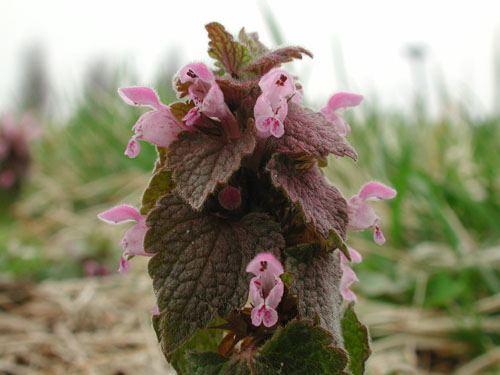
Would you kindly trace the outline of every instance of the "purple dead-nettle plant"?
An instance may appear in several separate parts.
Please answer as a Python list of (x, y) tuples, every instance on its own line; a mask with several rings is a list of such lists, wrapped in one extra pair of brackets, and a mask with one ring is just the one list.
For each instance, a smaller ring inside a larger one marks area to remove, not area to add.
[(300, 46), (268, 50), (258, 39), (257, 34), (241, 31), (236, 39), (217, 22), (206, 25), (210, 41), (208, 54), (216, 60), (214, 70), (201, 62), (190, 63), (180, 69), (173, 82), (179, 101), (168, 105), (162, 104), (154, 90), (142, 87), (121, 88), (118, 92), (127, 104), (151, 107), (137, 121), (125, 154), (135, 158), (139, 153), (141, 140), (157, 145), (158, 157), (139, 210), (129, 206), (118, 206), (98, 215), (102, 220), (114, 224), (132, 221), (121, 242), (124, 251), (118, 268), (123, 273), (128, 269), (130, 256), (141, 255), (150, 257), (148, 266), (158, 304), (152, 309), (154, 329), (167, 359), (180, 374), (362, 374), (369, 350), (367, 330), (358, 320), (352, 308), (357, 296), (350, 290), (357, 278), (350, 264), (361, 262), (361, 255), (346, 245), (346, 231), (373, 228), (375, 243), (382, 244), (385, 240), (379, 225), (381, 221), (368, 201), (394, 198), (396, 191), (380, 183), (370, 182), (348, 201), (326, 179), (321, 168), (327, 165), (329, 155), (357, 160), (357, 154), (345, 137), (351, 132), (348, 123), (339, 115), (340, 111), (360, 104), (362, 96), (341, 92), (332, 96), (325, 107), (317, 112), (301, 105), (303, 91), (298, 79), (280, 65), (312, 54)]

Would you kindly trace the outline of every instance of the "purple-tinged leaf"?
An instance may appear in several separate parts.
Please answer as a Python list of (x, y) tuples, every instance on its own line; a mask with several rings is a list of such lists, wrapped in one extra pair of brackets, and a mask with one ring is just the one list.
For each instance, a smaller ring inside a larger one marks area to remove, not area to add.
[(290, 62), (294, 59), (302, 59), (302, 55), (306, 55), (312, 58), (313, 56), (310, 52), (305, 49), (301, 47), (285, 47), (270, 52), (263, 56), (257, 60), (252, 62), (246, 66), (243, 70), (245, 72), (250, 72), (256, 74), (259, 78), (274, 68), (284, 63)]
[(208, 54), (213, 58), (219, 61), (226, 72), (234, 78), (237, 78), (241, 69), (251, 61), (250, 53), (247, 47), (240, 43), (235, 41), (232, 35), (227, 32), (221, 24), (215, 22), (205, 25), (210, 40)]
[(255, 213), (248, 214), (238, 222), (226, 221), (194, 210), (175, 195), (169, 194), (161, 199), (148, 216), (147, 223), (151, 228), (146, 234), (145, 245), (146, 252), (157, 253), (149, 262), (149, 273), (152, 278), (160, 314), (156, 319), (155, 327), (164, 351), (169, 352), (176, 349), (192, 336), (197, 328), (205, 328), (217, 313), (222, 317), (226, 316), (234, 309), (240, 308), (246, 303), (248, 295), (248, 286), (251, 276), (246, 271), (247, 264), (257, 253), (270, 252), (279, 255), (279, 249), (284, 246), (284, 240), (280, 232), (280, 226), (265, 214)]
[(353, 375), (363, 375), (365, 371), (365, 363), (371, 353), (371, 350), (369, 344), (370, 339), (367, 327), (358, 320), (353, 308), (354, 304), (350, 304), (344, 313), (341, 323), (344, 340), (344, 346), (349, 355), (349, 361), (348, 368)]
[[(233, 80), (220, 78), (222, 79), (216, 79), (216, 81), (223, 93), (226, 101), (229, 105), (237, 106), (241, 104), (242, 101), (249, 97), (253, 96), (256, 98), (259, 95), (258, 80), (244, 82), (240, 82)], [(252, 109), (255, 102), (255, 98), (251, 104), (248, 106)]]
[(246, 130), (242, 137), (227, 143), (220, 137), (209, 137), (199, 132), (184, 132), (179, 134), (178, 139), (170, 145), (167, 163), (167, 167), (173, 171), (174, 180), (177, 186), (175, 191), (195, 209), (200, 209), (207, 198), (216, 188), (218, 184), (227, 182), (233, 173), (239, 169), (243, 157), (252, 153), (255, 146), (255, 129), (248, 125)]
[(287, 259), (287, 272), (291, 272), (293, 281), (290, 292), (298, 297), (298, 310), (299, 318), (304, 319), (318, 320), (321, 327), (327, 330), (332, 334), (335, 345), (342, 346), (342, 333), (339, 319), (342, 300), (340, 290), (340, 283), (342, 275), (339, 252), (323, 254), (318, 243), (299, 245), (286, 249)]
[(271, 147), (274, 152), (282, 153), (297, 154), (303, 153), (319, 157), (325, 157), (329, 154), (333, 154), (339, 157), (348, 156), (357, 161), (357, 154), (350, 144), (340, 135), (336, 131), (332, 123), (322, 114), (300, 106), (292, 102), (288, 102), (288, 113), (284, 123), (285, 134), (280, 138), (271, 139)]
[(350, 258), (344, 241), (346, 237), (346, 229), (348, 222), (347, 203), (338, 189), (329, 184), (318, 167), (313, 165), (307, 169), (297, 169), (293, 160), (283, 155), (274, 155), (265, 168), (270, 174), (274, 186), (283, 189), (290, 201), (298, 205), (304, 216), (306, 222), (322, 239), (322, 245), (328, 250), (339, 248)]

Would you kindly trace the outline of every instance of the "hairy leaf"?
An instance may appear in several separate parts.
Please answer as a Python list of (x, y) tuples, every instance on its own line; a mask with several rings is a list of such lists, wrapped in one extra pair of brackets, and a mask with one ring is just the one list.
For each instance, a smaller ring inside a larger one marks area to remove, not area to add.
[(222, 65), (227, 73), (229, 73), (233, 78), (237, 78), (239, 71), (251, 61), (251, 56), (247, 47), (240, 43), (234, 40), (232, 35), (227, 32), (221, 24), (215, 22), (205, 25), (210, 40), (208, 54), (213, 58), (219, 61)]
[(286, 249), (287, 259), (287, 271), (293, 275), (293, 280), (290, 292), (298, 297), (298, 309), (299, 317), (319, 321), (320, 326), (332, 333), (335, 346), (342, 346), (342, 334), (339, 320), (342, 297), (340, 293), (340, 281), (342, 276), (342, 272), (340, 264), (340, 254), (336, 252), (325, 254), (321, 254), (319, 244), (305, 244)]
[(249, 50), (251, 54), (254, 58), (259, 58), (270, 50), (264, 45), (260, 41), (258, 35), (259, 34), (255, 32), (247, 33), (243, 27), (239, 32), (238, 37), (239, 41), (245, 45)]
[(366, 326), (359, 321), (354, 311), (353, 304), (350, 304), (345, 312), (341, 322), (345, 348), (349, 355), (349, 362), (348, 367), (352, 374), (353, 375), (363, 375), (365, 370), (365, 363), (371, 353), (371, 350), (369, 344), (369, 334)]
[(311, 226), (323, 239), (327, 250), (339, 248), (349, 257), (346, 246), (344, 242), (348, 220), (347, 211), (347, 203), (338, 189), (329, 184), (317, 166), (313, 165), (306, 169), (296, 169), (293, 160), (281, 155), (274, 155), (269, 162), (266, 167), (275, 186), (282, 189), (291, 201), (299, 206), (305, 218), (307, 224)]
[[(258, 82), (257, 80), (245, 82), (239, 82), (234, 80), (228, 79), (216, 79), (217, 83), (223, 92), (226, 103), (234, 106), (243, 104), (241, 102), (246, 98), (252, 96), (256, 98), (259, 94), (258, 90)], [(253, 105), (250, 107), (253, 108)]]
[(149, 263), (149, 273), (152, 278), (160, 313), (155, 327), (165, 353), (176, 349), (192, 336), (197, 328), (205, 328), (217, 313), (222, 317), (227, 316), (232, 309), (240, 308), (247, 300), (250, 275), (245, 270), (247, 264), (257, 253), (269, 251), (279, 255), (279, 248), (283, 247), (284, 240), (280, 233), (280, 226), (264, 214), (250, 213), (238, 222), (231, 222), (211, 216), (204, 212), (197, 212), (172, 193), (161, 199), (150, 213), (146, 222), (151, 229), (147, 232), (144, 243), (146, 251), (154, 254)]
[(226, 183), (234, 172), (239, 169), (243, 156), (251, 154), (255, 146), (254, 127), (248, 126), (242, 137), (226, 144), (222, 138), (209, 137), (199, 132), (183, 132), (179, 134), (178, 139), (170, 145), (167, 163), (167, 168), (172, 169), (177, 193), (195, 209), (200, 209), (208, 196), (214, 191), (219, 183)]
[(332, 123), (322, 114), (300, 106), (292, 102), (288, 103), (288, 113), (284, 123), (285, 134), (280, 138), (271, 138), (271, 146), (274, 152), (296, 154), (304, 153), (318, 157), (326, 157), (329, 153), (341, 157), (345, 155), (350, 156), (353, 160), (357, 160), (357, 154), (350, 144), (340, 135), (336, 131)]
[(301, 47), (285, 47), (270, 52), (263, 56), (257, 60), (252, 62), (246, 66), (243, 70), (245, 72), (251, 72), (255, 74), (260, 77), (267, 73), (267, 72), (283, 63), (291, 62), (294, 59), (302, 59), (303, 54), (307, 55), (312, 58), (313, 57), (311, 53), (305, 49)]
[(343, 371), (347, 363), (346, 353), (340, 348), (332, 346), (332, 337), (328, 332), (319, 327), (314, 327), (310, 321), (293, 321), (280, 330), (266, 343), (259, 349), (243, 353), (236, 358), (230, 359), (215, 353), (208, 352), (202, 353), (194, 353), (190, 355), (191, 374), (196, 375), (274, 375), (278, 374), (287, 375), (348, 375)]
[(331, 334), (322, 328), (313, 326), (310, 321), (295, 321), (290, 323), (285, 327), (277, 332), (272, 339), (267, 342), (256, 356), (256, 366), (257, 370), (254, 374), (265, 375), (283, 374), (292, 375), (312, 374), (317, 375), (346, 375), (346, 372), (343, 371), (347, 363), (347, 357), (344, 351), (340, 348), (332, 346), (332, 338)]
[(148, 213), (154, 206), (157, 200), (162, 196), (170, 192), (175, 187), (172, 177), (172, 173), (165, 167), (166, 159), (167, 149), (162, 147), (157, 147), (157, 151), (158, 155), (153, 172), (153, 174), (149, 182), (147, 187), (143, 193), (142, 199), (142, 203), (140, 211), (143, 215)]

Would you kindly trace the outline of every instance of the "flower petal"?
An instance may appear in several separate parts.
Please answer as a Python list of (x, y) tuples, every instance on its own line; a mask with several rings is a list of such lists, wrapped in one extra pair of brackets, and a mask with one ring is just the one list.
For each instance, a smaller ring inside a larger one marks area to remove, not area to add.
[(368, 203), (361, 199), (357, 196), (354, 196), (349, 199), (348, 204), (348, 216), (349, 220), (348, 225), (349, 229), (357, 231), (366, 229), (371, 227), (375, 225), (380, 219), (376, 214), (373, 208)]
[(267, 96), (272, 102), (281, 98), (286, 98), (291, 95), (295, 92), (295, 85), (293, 81), (293, 77), (286, 71), (282, 69), (274, 69), (267, 73), (260, 79), (259, 84), (263, 94)]
[(385, 243), (386, 241), (385, 237), (382, 232), (379, 226), (375, 224), (374, 229), (374, 241), (379, 245), (381, 245)]
[(122, 275), (128, 272), (130, 268), (128, 258), (127, 260), (127, 256), (123, 255), (122, 254), (120, 261), (120, 265), (118, 271)]
[(238, 208), (241, 204), (241, 194), (239, 189), (231, 186), (227, 186), (221, 190), (218, 196), (218, 200), (221, 206), (225, 209), (230, 210), (234, 210)]
[(140, 153), (141, 147), (139, 143), (136, 139), (138, 138), (134, 135), (129, 141), (125, 150), (124, 154), (130, 158), (134, 158)]
[(360, 199), (365, 200), (375, 200), (390, 199), (394, 198), (397, 194), (396, 190), (393, 189), (383, 184), (376, 182), (371, 182), (364, 185), (361, 189), (358, 195)]
[(189, 81), (193, 82), (196, 78), (200, 78), (203, 81), (210, 83), (215, 82), (215, 79), (213, 75), (204, 63), (192, 63), (184, 66), (179, 72), (179, 77), (182, 83)]
[(224, 101), (224, 97), (222, 92), (219, 86), (214, 82), (212, 86), (209, 90), (206, 95), (203, 99), (201, 106), (201, 110), (206, 116), (210, 117), (221, 118), (225, 115), (226, 109), (226, 105)]
[[(348, 247), (348, 250), (351, 258), (351, 262), (354, 263), (359, 263), (362, 261), (362, 257), (361, 254), (352, 248), (350, 247)], [(343, 255), (342, 252), (341, 254)]]
[(143, 216), (138, 212), (138, 210), (133, 207), (125, 205), (121, 205), (108, 210), (99, 214), (98, 213), (98, 218), (107, 223), (112, 224), (120, 224), (129, 221), (134, 221), (138, 222), (142, 220)]
[(337, 93), (331, 96), (325, 108), (328, 112), (333, 112), (339, 110), (343, 110), (349, 107), (357, 106), (362, 102), (363, 96), (355, 94), (340, 92), (342, 93)]
[(264, 298), (262, 292), (262, 287), (260, 281), (260, 276), (256, 276), (250, 280), (250, 296), (252, 301), (255, 306), (260, 305), (264, 303)]
[(357, 298), (356, 294), (349, 289), (348, 288), (342, 290), (341, 293), (343, 297), (346, 301), (355, 302), (357, 302)]
[(164, 107), (159, 110), (147, 112), (142, 115), (134, 127), (137, 137), (160, 147), (167, 147), (176, 139), (179, 132), (186, 129), (176, 118), (171, 112), (168, 107)]
[(263, 272), (267, 270), (274, 276), (280, 276), (284, 271), (280, 261), (275, 258), (273, 254), (269, 253), (260, 253), (250, 261), (246, 268), (246, 272), (250, 272), (257, 276)]
[(157, 95), (154, 90), (146, 87), (129, 87), (127, 88), (119, 88), (118, 93), (120, 96), (127, 104), (137, 106), (148, 106), (155, 109), (159, 108), (161, 104)]
[(274, 308), (270, 307), (264, 307), (263, 314), (263, 325), (269, 328), (273, 326), (277, 323), (278, 319), (278, 314), (276, 310)]
[(144, 221), (140, 221), (140, 222), (134, 225), (127, 229), (121, 241), (122, 248), (125, 250), (130, 251), (129, 255), (136, 255), (131, 252), (141, 252), (140, 256), (144, 254), (141, 253), (144, 252), (144, 238), (146, 233), (149, 228), (146, 225)]
[(284, 291), (284, 284), (280, 277), (275, 277), (275, 282), (276, 282), (275, 286), (271, 289), (267, 297), (266, 298), (266, 306), (270, 306), (274, 309), (276, 309), (280, 302), (282, 298)]
[(158, 305), (156, 304), (150, 311), (150, 313), (154, 316), (160, 315), (160, 313)]
[(257, 305), (252, 309), (251, 313), (251, 317), (252, 323), (253, 325), (258, 327), (259, 326), (262, 324), (263, 316), (264, 303)]

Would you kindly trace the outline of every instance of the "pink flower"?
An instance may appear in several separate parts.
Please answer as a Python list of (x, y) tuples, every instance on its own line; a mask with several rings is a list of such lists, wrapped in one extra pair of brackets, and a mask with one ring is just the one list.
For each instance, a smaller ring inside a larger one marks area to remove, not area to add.
[(129, 269), (128, 257), (137, 255), (140, 256), (153, 256), (153, 254), (147, 253), (144, 250), (144, 238), (146, 233), (149, 228), (145, 223), (147, 215), (141, 215), (134, 207), (123, 205), (111, 209), (99, 214), (98, 218), (110, 224), (120, 224), (129, 221), (133, 221), (137, 222), (126, 231), (120, 243), (124, 251), (121, 258), (119, 270), (118, 270), (121, 274), (125, 274)]
[(284, 134), (284, 126), (283, 124), (288, 112), (288, 100), (295, 92), (296, 88), (291, 75), (283, 69), (275, 69), (264, 75), (259, 82), (262, 93), (257, 100), (254, 109), (254, 114), (257, 131), (261, 137), (266, 138), (272, 135), (278, 138)]
[(218, 119), (222, 122), (228, 123), (230, 129), (240, 128), (235, 118), (225, 102), (223, 92), (217, 84), (213, 75), (204, 63), (193, 63), (185, 66), (179, 71), (179, 78), (182, 83), (191, 82), (188, 91), (189, 98), (195, 105), (183, 119), (187, 126), (194, 126), (200, 118), (202, 113), (209, 117)]
[(332, 96), (325, 107), (320, 110), (325, 116), (328, 119), (333, 123), (335, 128), (340, 135), (345, 136), (349, 135), (351, 131), (349, 124), (341, 117), (337, 114), (349, 107), (353, 107), (359, 105), (364, 97), (356, 94), (344, 93), (337, 93)]
[(176, 139), (179, 132), (189, 129), (179, 122), (171, 112), (169, 107), (161, 103), (157, 95), (152, 89), (144, 87), (131, 87), (127, 88), (121, 88), (117, 91), (120, 96), (127, 104), (137, 106), (147, 106), (153, 108), (153, 111), (146, 112), (141, 116), (133, 127), (135, 134), (130, 140), (124, 153), (131, 158), (135, 158), (140, 152), (140, 145), (138, 140), (143, 140), (161, 147), (168, 147), (172, 141)]
[(271, 327), (277, 323), (278, 319), (278, 314), (276, 309), (280, 302), (284, 291), (284, 284), (280, 277), (284, 271), (280, 262), (270, 253), (260, 253), (248, 264), (246, 271), (255, 275), (250, 282), (250, 295), (254, 305), (251, 314), (252, 324), (259, 327), (262, 323), (267, 327)]
[(348, 228), (352, 230), (358, 231), (370, 228), (374, 228), (374, 241), (381, 246), (385, 242), (385, 238), (378, 224), (381, 218), (377, 216), (371, 205), (366, 202), (368, 200), (374, 200), (391, 199), (395, 197), (397, 193), (395, 190), (380, 183), (375, 182), (371, 182), (364, 185), (358, 194), (351, 197), (348, 202), (348, 215), (349, 221)]
[[(356, 294), (349, 289), (351, 285), (355, 282), (360, 281), (357, 277), (355, 272), (347, 265), (346, 265), (349, 261), (345, 255), (341, 252), (341, 266), (343, 273), (340, 285), (341, 293), (344, 299), (348, 301), (357, 302), (357, 298)], [(351, 263), (361, 263), (362, 259), (361, 255), (355, 250), (349, 247), (348, 249), (351, 259)]]
[(158, 305), (156, 304), (150, 311), (150, 313), (154, 316), (160, 315), (160, 313)]

